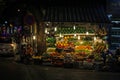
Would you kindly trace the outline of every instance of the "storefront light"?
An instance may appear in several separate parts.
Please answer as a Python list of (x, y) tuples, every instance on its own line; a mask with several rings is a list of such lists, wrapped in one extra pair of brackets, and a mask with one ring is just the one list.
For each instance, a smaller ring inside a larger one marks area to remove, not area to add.
[(62, 34), (60, 33), (59, 37), (62, 37)]
[(57, 27), (56, 28), (55, 26), (54, 31), (57, 31)]
[(75, 24), (73, 27), (74, 31), (76, 28)]
[(48, 26), (50, 24), (47, 23), (46, 25)]
[(48, 33), (47, 28), (45, 29), (45, 33)]
[(10, 28), (11, 27), (14, 25), (10, 24)]
[(87, 31), (86, 34), (87, 35), (90, 33)]
[(33, 36), (33, 40), (37, 39), (36, 38), (36, 36)]
[(76, 37), (76, 34), (74, 34), (74, 37)]
[(46, 33), (49, 34), (49, 32)]
[(46, 25), (48, 26), (50, 23), (51, 22), (47, 22)]
[(98, 40), (96, 39), (98, 38), (94, 37), (94, 41)]
[(78, 36), (78, 40), (80, 40), (80, 36)]
[(20, 12), (20, 9), (16, 10), (19, 12)]
[(9, 22), (5, 21), (5, 25), (6, 24)]

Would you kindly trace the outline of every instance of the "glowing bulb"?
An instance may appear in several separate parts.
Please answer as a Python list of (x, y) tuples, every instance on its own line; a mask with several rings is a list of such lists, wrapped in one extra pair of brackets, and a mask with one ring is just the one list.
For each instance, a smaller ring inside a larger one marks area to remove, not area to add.
[(36, 36), (33, 36), (33, 40), (37, 39), (36, 38)]
[(61, 32), (59, 36), (62, 37)]
[(56, 28), (55, 26), (54, 31), (57, 31), (57, 27)]
[(47, 28), (45, 29), (45, 33), (48, 33)]
[(6, 24), (9, 22), (5, 21), (5, 25)]
[(80, 36), (78, 36), (79, 41), (80, 40)]
[(19, 12), (20, 12), (20, 9), (16, 10)]
[(49, 34), (49, 32), (46, 33)]
[(73, 35), (76, 36), (76, 34)]
[(76, 28), (74, 24), (73, 28), (75, 31)]
[(86, 34), (87, 35), (90, 33), (87, 31)]
[(96, 41), (96, 37), (94, 37), (94, 41)]

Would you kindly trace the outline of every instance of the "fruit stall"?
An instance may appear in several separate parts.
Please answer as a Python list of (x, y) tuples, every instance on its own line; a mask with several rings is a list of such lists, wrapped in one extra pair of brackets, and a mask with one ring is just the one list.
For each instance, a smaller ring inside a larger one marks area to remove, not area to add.
[(106, 31), (104, 27), (103, 28), (99, 28), (99, 26), (95, 24), (80, 23), (74, 24), (76, 25), (71, 25), (67, 23), (63, 26), (62, 24), (61, 27), (54, 27), (50, 28), (48, 27), (45, 32), (47, 36), (46, 39), (46, 44), (47, 48), (46, 53), (50, 55), (51, 59), (51, 63), (55, 65), (63, 65), (64, 62), (65, 64), (65, 57), (68, 53), (70, 54), (72, 59), (70, 60), (76, 62), (82, 61), (86, 61), (85, 60), (89, 62), (93, 61), (93, 59), (97, 59), (102, 58), (98, 55), (100, 55), (100, 52), (105, 50), (106, 48), (107, 50), (107, 43), (106, 39), (103, 38), (106, 36)]

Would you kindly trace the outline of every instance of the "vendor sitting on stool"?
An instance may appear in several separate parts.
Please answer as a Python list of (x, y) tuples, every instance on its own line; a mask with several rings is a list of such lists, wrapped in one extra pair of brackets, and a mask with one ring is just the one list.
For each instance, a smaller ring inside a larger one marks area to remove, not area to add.
[(25, 56), (28, 63), (29, 63), (30, 59), (31, 60), (34, 53), (32, 46), (29, 44), (28, 44), (26, 49)]

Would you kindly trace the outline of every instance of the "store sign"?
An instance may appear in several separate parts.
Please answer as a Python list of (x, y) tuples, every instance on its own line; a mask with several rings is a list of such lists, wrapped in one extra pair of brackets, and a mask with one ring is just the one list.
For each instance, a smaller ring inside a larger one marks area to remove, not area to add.
[(34, 16), (31, 14), (27, 14), (24, 18), (24, 23), (28, 25), (33, 25), (35, 22)]
[(108, 13), (116, 14), (120, 14), (120, 0), (107, 0), (107, 7)]

